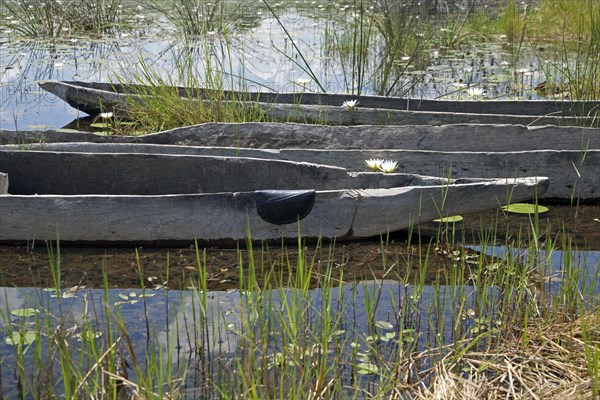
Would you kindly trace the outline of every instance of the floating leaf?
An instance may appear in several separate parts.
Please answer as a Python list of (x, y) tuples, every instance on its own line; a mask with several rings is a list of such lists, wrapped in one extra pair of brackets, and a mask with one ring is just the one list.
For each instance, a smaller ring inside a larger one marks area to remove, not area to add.
[(125, 294), (120, 293), (119, 292), (118, 297), (124, 300), (129, 300), (129, 296)]
[(377, 365), (370, 363), (361, 363), (357, 365), (358, 373), (362, 375), (375, 374), (379, 371)]
[(23, 308), (19, 309), (15, 309), (10, 311), (11, 315), (19, 317), (30, 317), (39, 314), (40, 312), (39, 310), (31, 308)]
[(446, 223), (455, 223), (463, 220), (463, 217), (459, 215), (454, 215), (456, 216), (451, 216), (445, 217), (438, 219), (434, 219), (433, 222)]
[(388, 332), (384, 335), (389, 339), (394, 339), (396, 336), (396, 332)]
[(544, 213), (548, 211), (548, 208), (544, 206), (532, 204), (522, 203), (514, 203), (508, 205), (502, 206), (502, 210), (513, 213), (524, 214)]
[(35, 340), (36, 336), (36, 332), (29, 330), (24, 332), (13, 332), (10, 336), (6, 337), (5, 342), (10, 345), (19, 345), (23, 344), (28, 345), (32, 344)]
[(391, 330), (394, 328), (393, 324), (387, 321), (375, 321), (375, 326), (382, 329)]

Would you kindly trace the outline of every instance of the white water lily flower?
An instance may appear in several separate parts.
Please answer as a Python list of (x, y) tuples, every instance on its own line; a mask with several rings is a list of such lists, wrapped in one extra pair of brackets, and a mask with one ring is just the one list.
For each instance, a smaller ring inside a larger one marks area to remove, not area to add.
[(101, 113), (100, 112), (99, 117), (104, 119), (108, 119), (113, 117), (113, 113), (111, 112), (107, 112), (105, 113)]
[(398, 162), (391, 160), (384, 160), (379, 167), (380, 170), (386, 173), (390, 173), (395, 171), (398, 167), (399, 166)]
[(353, 110), (359, 103), (358, 100), (354, 99), (352, 100), (350, 100), (344, 101), (341, 107), (349, 110)]
[(380, 168), (381, 164), (385, 161), (382, 159), (369, 159), (365, 160), (365, 163), (369, 169), (373, 169), (371, 170), (376, 171), (380, 170)]
[(484, 91), (482, 88), (472, 87), (468, 89), (468, 92), (469, 96), (474, 97), (482, 96), (484, 92)]

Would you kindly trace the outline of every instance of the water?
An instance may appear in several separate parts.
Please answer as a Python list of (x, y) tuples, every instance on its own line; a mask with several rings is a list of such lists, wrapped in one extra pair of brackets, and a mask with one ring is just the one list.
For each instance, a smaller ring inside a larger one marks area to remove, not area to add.
[[(293, 43), (275, 19), (265, 10), (258, 8), (246, 12), (232, 34), (212, 33), (201, 39), (183, 40), (161, 17), (149, 15), (155, 21), (150, 27), (143, 25), (133, 31), (121, 32), (96, 38), (68, 38), (51, 41), (18, 39), (10, 30), (0, 31), (0, 129), (18, 129), (31, 130), (63, 127), (76, 118), (85, 116), (51, 95), (40, 90), (36, 84), (38, 80), (128, 81), (138, 72), (142, 60), (159, 75), (172, 78), (177, 85), (176, 65), (188, 60), (195, 66), (195, 74), (202, 80), (206, 79), (207, 69), (222, 73), (226, 88), (287, 92), (327, 90), (326, 92), (404, 95), (420, 98), (537, 98), (532, 88), (543, 79), (543, 67), (532, 49), (524, 48), (516, 51), (502, 41), (487, 43), (464, 43), (449, 49), (433, 43), (424, 50), (403, 61), (400, 69), (394, 68), (388, 78), (383, 77), (382, 60), (385, 44), (381, 37), (373, 34), (361, 77), (351, 71), (352, 60), (348, 50), (341, 50), (352, 37), (354, 29), (348, 23), (354, 16), (350, 9), (334, 11), (327, 2), (315, 9), (290, 8), (280, 9), (280, 20), (293, 39)], [(484, 92), (469, 90), (466, 86), (472, 86)], [(385, 80), (390, 86), (381, 87)]]
[[(351, 358), (356, 352), (367, 353), (374, 345), (384, 358), (391, 362), (397, 346), (415, 347), (420, 351), (430, 347), (451, 342), (453, 332), (457, 332), (455, 316), (462, 315), (453, 302), (454, 292), (443, 287), (439, 291), (427, 286), (417, 291), (413, 286), (391, 281), (369, 281), (355, 284), (345, 284), (325, 294), (319, 289), (312, 290), (305, 296), (300, 296), (297, 290), (276, 290), (262, 294), (259, 311), (264, 316), (285, 314), (294, 302), (301, 301), (303, 313), (297, 329), (307, 329), (306, 343), (296, 343), (309, 349), (318, 343), (311, 335), (319, 335), (324, 310), (330, 309), (335, 331), (327, 351), (332, 353), (337, 343), (342, 346), (341, 352), (343, 360), (339, 367), (347, 370), (345, 384), (351, 384), (350, 372), (357, 362)], [(138, 290), (109, 290), (107, 296), (110, 313), (123, 319), (136, 358), (143, 368), (148, 344), (164, 358), (153, 363), (166, 366), (168, 357), (172, 357), (173, 370), (198, 363), (202, 357), (225, 362), (241, 355), (240, 338), (250, 338), (252, 330), (260, 331), (260, 318), (252, 306), (255, 295), (234, 291), (212, 291), (208, 293), (205, 307), (208, 318), (205, 325), (199, 323), (201, 309), (197, 292), (190, 291)], [(57, 298), (52, 290), (47, 291), (37, 288), (2, 288), (2, 317), (0, 321), (0, 357), (3, 361), (2, 376), (4, 395), (10, 398), (16, 393), (16, 384), (12, 366), (15, 361), (13, 347), (5, 341), (16, 330), (32, 327), (33, 317), (16, 317), (9, 314), (11, 310), (33, 307), (41, 311), (36, 320), (45, 321), (44, 316), (49, 316), (49, 322), (41, 322), (43, 335), (40, 343), (34, 342), (30, 351), (25, 356), (25, 365), (32, 365), (36, 346), (42, 346), (42, 353), (48, 350), (46, 335), (51, 337), (58, 323), (52, 316), (62, 316), (60, 322), (66, 330), (74, 355), (80, 355), (82, 327), (88, 323), (98, 345), (108, 338), (103, 290), (83, 289), (62, 292)], [(269, 334), (261, 339), (269, 343), (264, 356), (273, 363), (277, 363), (277, 353), (281, 352), (281, 342), (288, 344), (282, 333), (283, 326), (269, 324)], [(430, 324), (430, 318), (422, 317), (435, 308), (437, 328), (446, 332), (444, 336), (438, 335)], [(367, 374), (357, 384), (367, 386), (376, 379), (377, 374)], [(461, 331), (467, 331), (475, 326), (472, 320), (464, 317)], [(404, 320), (398, 320), (403, 308), (411, 308)], [(371, 318), (377, 327), (374, 332), (367, 329)], [(466, 292), (474, 293), (473, 288), (465, 287)], [(134, 356), (127, 354), (130, 363)], [(54, 371), (61, 371), (57, 364)], [(369, 299), (373, 305), (367, 307)]]
[[(600, 251), (586, 250), (568, 252), (562, 251), (552, 251), (540, 250), (537, 254), (533, 254), (535, 258), (544, 271), (549, 293), (556, 294), (560, 292), (564, 280), (568, 279), (572, 276), (578, 276), (578, 287), (584, 295), (600, 293)], [(534, 263), (531, 249), (513, 249), (502, 246), (486, 247), (485, 254), (503, 259), (510, 254), (511, 258), (523, 263)], [(481, 251), (481, 246), (468, 246), (477, 251)]]
[[(129, 80), (143, 59), (163, 76), (172, 76), (177, 60), (188, 57), (198, 66), (197, 74), (206, 79), (205, 61), (209, 60), (216, 69), (226, 74), (228, 86), (267, 91), (317, 91), (318, 86), (300, 56), (304, 56), (321, 85), (329, 92), (377, 93), (384, 89), (376, 78), (367, 78), (360, 86), (349, 70), (349, 57), (335, 50), (334, 45), (350, 33), (341, 22), (353, 16), (349, 10), (337, 11), (335, 20), (325, 1), (323, 8), (318, 5), (286, 9), (280, 17), (299, 49), (294, 47), (277, 22), (263, 10), (255, 8), (233, 35), (226, 37), (218, 33), (185, 43), (173, 30), (147, 26), (132, 32), (120, 32), (98, 38), (70, 38), (53, 42), (21, 40), (6, 31), (0, 32), (0, 129), (34, 129), (59, 128), (84, 115), (52, 95), (39, 90), (36, 81), (49, 79), (95, 81), (115, 81), (118, 75)], [(151, 297), (142, 297), (136, 282), (137, 269), (130, 259), (119, 258), (118, 250), (96, 249), (93, 261), (76, 252), (62, 264), (66, 281), (74, 285), (85, 277), (96, 276), (90, 286), (101, 287), (101, 265), (108, 260), (113, 274), (124, 275), (133, 271), (131, 279), (108, 279), (126, 288), (107, 290), (109, 309), (122, 317), (135, 352), (143, 366), (148, 345), (161, 350), (164, 358), (172, 348), (175, 365), (192, 365), (199, 360), (198, 345), (210, 343), (210, 357), (228, 362), (240, 354), (239, 343), (243, 330), (257, 327), (258, 315), (250, 310), (255, 296), (222, 289), (238, 285), (230, 275), (235, 275), (236, 258), (224, 260), (215, 254), (213, 269), (215, 287), (207, 294), (208, 336), (202, 344), (197, 342), (203, 331), (197, 323), (200, 309), (197, 294), (188, 290), (147, 290)], [(342, 368), (347, 369), (347, 383), (368, 386), (378, 378), (368, 373), (358, 383), (349, 381), (354, 349), (375, 346), (384, 357), (391, 357), (400, 346), (414, 346), (419, 351), (450, 343), (458, 337), (473, 335), (479, 323), (471, 312), (481, 295), (493, 298), (497, 293), (477, 294), (469, 284), (460, 288), (467, 294), (465, 303), (460, 305), (453, 301), (456, 288), (428, 286), (416, 291), (414, 286), (392, 281), (363, 281), (332, 290), (330, 308), (342, 341)], [(543, 79), (542, 68), (532, 48), (516, 52), (499, 37), (491, 43), (465, 43), (451, 50), (433, 44), (412, 60), (392, 94), (429, 98), (536, 98), (532, 88)], [(39, 320), (60, 314), (67, 323), (68, 337), (74, 349), (81, 349), (77, 337), (85, 320), (91, 323), (92, 330), (102, 334), (95, 340), (101, 343), (108, 337), (103, 290), (81, 287), (70, 296), (52, 297), (53, 292), (31, 287), (1, 287), (0, 292), (0, 371), (3, 394), (8, 399), (16, 396), (14, 348), (6, 341), (18, 327), (31, 328), (33, 319), (11, 315), (10, 310), (32, 307), (40, 310)], [(600, 259), (597, 219), (600, 215), (598, 206), (587, 206), (578, 211), (569, 206), (552, 208), (581, 249), (568, 258), (563, 251), (554, 251), (548, 259), (548, 290), (557, 294), (565, 274), (565, 259), (571, 260), (574, 268), (581, 271), (580, 288), (587, 288), (586, 293), (600, 293), (598, 274)], [(28, 260), (30, 249), (3, 249), (0, 276), (4, 285), (29, 285), (21, 281), (10, 281), (11, 274), (50, 280), (46, 250), (42, 248), (35, 261)], [(341, 268), (368, 270), (381, 263), (380, 243), (369, 242), (359, 252), (345, 251)], [(326, 296), (318, 288), (308, 292), (305, 322), (318, 332)], [(298, 293), (292, 290), (282, 289), (263, 294), (269, 300), (262, 311), (280, 312)], [(378, 38), (369, 49), (366, 76), (376, 76), (382, 44)], [(266, 358), (275, 363), (281, 337), (281, 326), (271, 326)], [(181, 258), (181, 270), (194, 265), (194, 251), (176, 249), (171, 252)], [(503, 257), (511, 250), (526, 260), (527, 251), (496, 246), (488, 249), (488, 254)], [(27, 353), (27, 365), (32, 366), (36, 345), (48, 352), (47, 339), (43, 338)], [(472, 215), (470, 226), (480, 227), (489, 224), (488, 215)], [(145, 269), (162, 262), (164, 258), (141, 258)], [(401, 308), (407, 304), (414, 306), (403, 321), (398, 320)], [(479, 231), (465, 228), (468, 243), (474, 243)], [(372, 319), (367, 309), (368, 299), (378, 298)], [(484, 96), (469, 92), (463, 85), (472, 85), (485, 91)], [(375, 333), (367, 329), (369, 319), (381, 322)], [(45, 331), (50, 334), (56, 327), (56, 320), (50, 318)], [(193, 378), (184, 384), (193, 398)], [(518, 223), (527, 225), (526, 217), (519, 217)], [(505, 233), (503, 225), (497, 231)]]
[[(322, 347), (319, 335), (324, 331), (323, 320), (330, 320), (333, 333), (326, 343), (329, 361), (343, 370), (344, 384), (364, 386), (366, 391), (378, 378), (378, 373), (367, 373), (357, 382), (352, 383), (352, 371), (357, 367), (356, 353), (369, 354), (374, 350), (382, 359), (371, 361), (381, 369), (387, 363), (393, 364), (400, 348), (417, 352), (439, 348), (465, 338), (473, 338), (487, 330), (499, 328), (489, 316), (480, 318), (481, 304), (496, 304), (499, 292), (493, 287), (486, 294), (469, 285), (457, 287), (433, 285), (416, 286), (396, 281), (382, 280), (342, 284), (329, 290), (311, 289), (304, 296), (299, 290), (282, 288), (258, 294), (236, 290), (210, 290), (203, 301), (201, 290), (164, 290), (156, 280), (156, 288), (138, 289), (111, 289), (106, 291), (82, 287), (62, 289), (58, 297), (53, 289), (0, 287), (0, 359), (5, 367), (0, 370), (4, 393), (9, 398), (17, 392), (13, 366), (16, 361), (13, 346), (7, 342), (14, 332), (35, 329), (41, 329), (40, 343), (34, 342), (25, 356), (25, 364), (33, 366), (37, 345), (45, 355), (50, 347), (47, 341), (61, 323), (72, 349), (73, 359), (84, 358), (88, 348), (81, 345), (81, 335), (91, 331), (90, 340), (105, 346), (108, 335), (107, 310), (114, 330), (116, 320), (122, 320), (134, 355), (123, 347), (123, 353), (130, 363), (136, 358), (143, 370), (146, 364), (149, 345), (159, 357), (153, 364), (166, 369), (170, 360), (173, 372), (189, 368), (183, 390), (192, 398), (200, 392), (194, 372), (204, 374), (208, 371), (218, 377), (220, 366), (228, 366), (243, 354), (240, 342), (258, 334), (267, 347), (252, 348), (274, 368), (290, 339), (284, 333), (292, 326), (301, 331), (303, 340), (293, 345), (303, 346), (303, 352)], [(566, 264), (579, 272), (584, 296), (600, 293), (600, 251), (575, 251), (569, 254), (554, 250), (549, 257), (541, 253), (548, 265), (546, 287), (549, 294), (559, 294), (562, 279), (568, 279)], [(489, 247), (487, 253), (503, 259), (510, 251), (526, 263), (527, 252), (500, 247)], [(418, 372), (430, 367), (436, 358), (417, 362), (407, 373), (416, 377)], [(11, 311), (32, 307), (40, 311), (36, 318), (11, 315)], [(201, 364), (207, 360), (220, 361), (211, 367)], [(53, 357), (56, 372), (60, 371), (57, 359)], [(206, 320), (202, 323), (201, 310), (205, 310)], [(136, 381), (132, 369), (128, 378)], [(370, 322), (375, 322), (375, 329), (369, 329)]]

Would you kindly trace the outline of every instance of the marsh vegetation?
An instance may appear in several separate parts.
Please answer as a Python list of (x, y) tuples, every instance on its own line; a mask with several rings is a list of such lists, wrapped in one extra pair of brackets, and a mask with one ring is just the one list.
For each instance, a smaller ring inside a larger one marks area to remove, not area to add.
[[(538, 210), (521, 216), (508, 230), (504, 223), (515, 216), (499, 208), (492, 219), (478, 221), (475, 228), (458, 219), (441, 221), (427, 236), (417, 225), (400, 237), (385, 235), (369, 244), (369, 262), (356, 262), (343, 243), (242, 243), (234, 250), (207, 249), (193, 244), (185, 250), (168, 252), (156, 274), (141, 248), (127, 262), (115, 263), (106, 250), (89, 274), (100, 278), (90, 282), (66, 265), (60, 243), (48, 243), (34, 265), (25, 263), (36, 252), (28, 246), (14, 263), (2, 258), (0, 301), (0, 397), (11, 398), (394, 398), (598, 398), (600, 375), (600, 271), (597, 205), (587, 213), (575, 203), (568, 209), (575, 219), (552, 221)], [(265, 121), (259, 109), (238, 107), (245, 97), (222, 103), (224, 90), (309, 91), (452, 99), (600, 99), (600, 4), (595, 0), (501, 1), (498, 7), (475, 1), (320, 1), (274, 2), (179, 0), (175, 2), (111, 0), (8, 0), (0, 3), (1, 129), (58, 128), (81, 115), (37, 92), (35, 79), (70, 79), (141, 83), (161, 98), (133, 111), (134, 126), (113, 118), (95, 120), (108, 134), (134, 134), (211, 121)], [(165, 86), (210, 87), (214, 97), (207, 103), (185, 101)], [(25, 265), (37, 288), (13, 288), (8, 265)], [(134, 277), (121, 287), (112, 280), (118, 267)], [(587, 237), (575, 239), (582, 224), (587, 225)], [(458, 234), (469, 229), (469, 240)]]

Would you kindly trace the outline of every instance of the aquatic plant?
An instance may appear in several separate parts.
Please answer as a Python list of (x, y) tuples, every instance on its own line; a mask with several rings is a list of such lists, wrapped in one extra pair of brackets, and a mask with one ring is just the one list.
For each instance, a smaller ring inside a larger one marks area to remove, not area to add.
[(236, 30), (236, 25), (247, 26), (252, 19), (256, 20), (259, 17), (246, 12), (249, 8), (247, 1), (238, 1), (234, 2), (222, 0), (211, 1), (199, 0), (180, 0), (172, 2), (167, 2), (155, 0), (149, 0), (149, 5), (153, 10), (157, 11), (166, 18), (183, 35), (191, 38), (196, 37), (219, 35), (227, 35), (232, 33)]
[(31, 37), (64, 37), (80, 35), (99, 34), (130, 27), (134, 20), (134, 15), (139, 14), (142, 6), (131, 7), (122, 0), (67, 0), (63, 1), (55, 0), (5, 0), (0, 5), (0, 26), (15, 31), (24, 36)]
[[(22, 393), (37, 397), (55, 396), (121, 398), (126, 394), (144, 397), (222, 397), (280, 398), (283, 392), (294, 397), (320, 396), (327, 399), (351, 396), (401, 396), (422, 397), (464, 395), (466, 388), (477, 388), (476, 394), (498, 393), (519, 398), (533, 394), (554, 396), (568, 390), (581, 395), (597, 393), (598, 355), (600, 349), (598, 295), (586, 282), (596, 282), (600, 269), (585, 272), (577, 264), (571, 243), (564, 232), (540, 242), (540, 226), (533, 215), (516, 236), (506, 233), (505, 253), (497, 253), (496, 242), (504, 233), (496, 227), (482, 226), (478, 252), (451, 242), (430, 241), (412, 229), (401, 253), (388, 235), (381, 238), (378, 254), (363, 261), (346, 258), (334, 243), (319, 242), (309, 248), (301, 238), (295, 245), (281, 243), (280, 247), (250, 241), (238, 248), (237, 291), (210, 293), (207, 251), (196, 243), (186, 291), (173, 291), (168, 264), (160, 286), (152, 287), (153, 278), (145, 275), (139, 251), (135, 250), (140, 287), (110, 292), (106, 271), (101, 294), (79, 286), (67, 290), (61, 285), (60, 248), (49, 251), (57, 285), (48, 292), (41, 291), (18, 309), (10, 309), (6, 301), (0, 315), (7, 343), (14, 351), (16, 381), (3, 380), (3, 390), (10, 394), (15, 383)], [(132, 298), (139, 303), (143, 316), (139, 330), (124, 316), (126, 307), (133, 307)], [(558, 268), (560, 286), (549, 284), (558, 270), (550, 261), (559, 244), (564, 265)], [(347, 272), (353, 263), (361, 263), (365, 274), (359, 282)], [(133, 333), (146, 339), (136, 343)], [(442, 265), (433, 265), (434, 254)]]
[[(182, 126), (187, 126), (207, 122), (238, 122), (263, 121), (267, 120), (265, 113), (258, 105), (257, 100), (252, 100), (244, 94), (244, 79), (231, 69), (231, 54), (228, 47), (219, 48), (209, 45), (202, 41), (186, 41), (177, 50), (178, 54), (174, 56), (177, 61), (172, 71), (166, 71), (152, 65), (146, 60), (140, 58), (135, 70), (131, 71), (125, 76), (116, 77), (122, 83), (136, 83), (134, 91), (143, 101), (132, 99), (127, 106), (127, 117), (136, 122), (136, 132), (155, 132)], [(235, 92), (229, 91), (233, 88), (239, 89)]]

